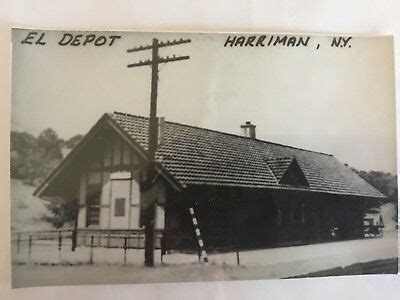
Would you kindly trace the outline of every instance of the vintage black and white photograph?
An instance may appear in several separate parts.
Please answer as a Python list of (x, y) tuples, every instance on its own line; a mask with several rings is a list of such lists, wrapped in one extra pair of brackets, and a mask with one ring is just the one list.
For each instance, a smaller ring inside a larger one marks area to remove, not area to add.
[(12, 29), (11, 146), (11, 262), (13, 287), (91, 284), (120, 284), (302, 278), (328, 276), (376, 274), (398, 274), (396, 137), (393, 38), (389, 36), (319, 35), (272, 33), (205, 33), (102, 31), (64, 31)]

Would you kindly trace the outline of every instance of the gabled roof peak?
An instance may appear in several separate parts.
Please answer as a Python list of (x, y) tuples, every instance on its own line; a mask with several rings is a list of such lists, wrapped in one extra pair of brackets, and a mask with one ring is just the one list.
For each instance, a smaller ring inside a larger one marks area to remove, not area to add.
[(290, 156), (280, 156), (266, 159), (267, 164), (279, 184), (286, 185), (297, 186), (310, 187), (306, 176), (300, 166), (297, 160), (295, 155)]

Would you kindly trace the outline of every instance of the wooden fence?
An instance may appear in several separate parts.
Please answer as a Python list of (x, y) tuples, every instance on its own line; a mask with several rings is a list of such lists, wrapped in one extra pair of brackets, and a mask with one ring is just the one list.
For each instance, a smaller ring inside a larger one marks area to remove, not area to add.
[[(57, 250), (61, 259), (61, 252), (64, 256), (69, 253), (74, 252), (77, 247), (89, 248), (89, 253), (87, 258), (85, 258), (85, 262), (93, 263), (93, 249), (98, 248), (117, 248), (123, 250), (124, 260), (124, 264), (126, 263), (127, 251), (130, 249), (144, 249), (144, 240), (145, 242), (144, 230), (107, 230), (85, 229), (80, 229), (76, 230), (59, 230), (41, 231), (19, 232), (12, 232), (12, 243), (15, 253), (18, 254), (23, 251), (25, 261), (31, 261), (32, 252), (43, 251), (53, 252)], [(176, 245), (186, 245), (182, 248), (170, 249), (166, 250), (163, 232), (156, 229), (154, 246), (156, 250), (161, 250), (161, 262), (163, 261), (163, 257), (170, 250), (177, 250), (185, 253), (197, 255), (200, 262), (201, 258), (201, 249), (193, 241), (194, 237), (178, 237), (180, 238), (168, 237), (172, 240), (176, 240)], [(211, 254), (215, 253), (236, 252), (236, 256), (237, 264), (240, 265), (239, 251), (233, 244), (233, 238), (231, 247), (206, 247), (206, 250)], [(227, 237), (221, 238), (213, 238), (210, 240), (211, 244), (216, 245), (223, 239), (226, 243)]]
[[(101, 247), (104, 248), (119, 248), (124, 250), (124, 265), (126, 262), (127, 249), (144, 249), (144, 231), (140, 230), (94, 230), (86, 229), (82, 230), (60, 230), (38, 231), (12, 232), (11, 237), (11, 242), (17, 255), (24, 249), (27, 253), (26, 261), (30, 261), (32, 253), (35, 247), (51, 247), (56, 248), (61, 257), (61, 251), (66, 254), (66, 251), (75, 251), (76, 247), (82, 246), (90, 248), (90, 256), (89, 263), (93, 263), (93, 249)], [(157, 231), (155, 235), (155, 249), (161, 249), (163, 236), (161, 231)]]
[[(144, 245), (145, 239), (144, 230), (104, 230), (82, 229), (78, 229), (76, 235), (76, 244), (78, 245), (98, 247), (115, 248), (140, 249), (144, 249)], [(163, 235), (161, 230), (155, 230), (155, 238), (154, 245), (155, 249), (162, 249), (162, 243)]]

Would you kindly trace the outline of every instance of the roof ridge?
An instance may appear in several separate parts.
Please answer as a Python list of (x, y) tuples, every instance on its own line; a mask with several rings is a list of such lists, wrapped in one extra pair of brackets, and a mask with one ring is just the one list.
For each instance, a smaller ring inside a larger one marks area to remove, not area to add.
[[(247, 137), (246, 137), (236, 134), (220, 131), (213, 129), (190, 125), (177, 122), (169, 121), (164, 121), (167, 123), (193, 128), (209, 131), (236, 137), (248, 140), (251, 140)], [(316, 151), (297, 147), (289, 145), (258, 139), (257, 138), (253, 140), (255, 141), (269, 144), (281, 146), (308, 152), (320, 154), (328, 156), (333, 156), (332, 154)], [(126, 116), (135, 117), (148, 120), (150, 118), (143, 116), (137, 115), (115, 111), (113, 112), (115, 113), (108, 113), (111, 114), (123, 115)]]

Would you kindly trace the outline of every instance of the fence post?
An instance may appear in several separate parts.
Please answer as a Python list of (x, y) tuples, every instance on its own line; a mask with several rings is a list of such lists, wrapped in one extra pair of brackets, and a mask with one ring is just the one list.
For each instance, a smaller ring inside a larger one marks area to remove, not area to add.
[(201, 259), (201, 250), (199, 247), (198, 252), (198, 260), (200, 263)]
[(20, 251), (20, 247), (21, 233), (18, 233), (17, 242), (17, 253), (21, 252)]
[(126, 260), (127, 246), (127, 237), (124, 237), (124, 265), (126, 264)]
[(59, 230), (58, 241), (58, 248), (59, 252), (61, 252), (62, 244), (62, 235), (61, 230)]
[(71, 250), (74, 251), (75, 251), (75, 250), (77, 243), (77, 230), (75, 227), (72, 232), (72, 243)]
[(90, 262), (88, 263), (93, 264), (93, 247), (94, 237), (92, 234), (91, 238), (90, 251)]
[(28, 254), (28, 260), (30, 260), (31, 256), (32, 241), (32, 235), (30, 235), (29, 238)]
[(240, 261), (239, 252), (237, 249), (236, 253), (237, 265), (239, 266), (240, 265)]
[(160, 240), (160, 244), (161, 252), (160, 250), (161, 256), (161, 263), (163, 263), (163, 256), (165, 255), (166, 251), (166, 242), (164, 234), (162, 234)]
[(61, 262), (61, 257), (62, 241), (62, 235), (61, 230), (59, 230), (58, 239), (58, 247), (59, 259), (60, 264)]

